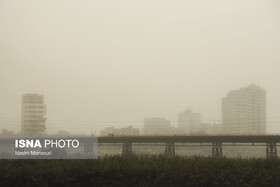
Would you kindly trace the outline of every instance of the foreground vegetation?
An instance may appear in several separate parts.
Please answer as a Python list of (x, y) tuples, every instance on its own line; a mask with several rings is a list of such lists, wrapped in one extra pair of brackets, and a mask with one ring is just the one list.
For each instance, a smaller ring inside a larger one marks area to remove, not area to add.
[(134, 156), (130, 158), (124, 158), (120, 156), (109, 156), (95, 160), (0, 160), (0, 186), (125, 186), (196, 186), (280, 186), (280, 160), (252, 159), (230, 159), (224, 158), (186, 157), (176, 157), (170, 158), (162, 156), (143, 156)]

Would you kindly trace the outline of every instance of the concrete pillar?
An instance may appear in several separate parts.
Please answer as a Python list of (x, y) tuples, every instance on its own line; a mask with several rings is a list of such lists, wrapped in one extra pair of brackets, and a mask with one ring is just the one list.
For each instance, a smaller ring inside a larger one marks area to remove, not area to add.
[(85, 143), (84, 146), (84, 155), (89, 156), (93, 156), (93, 143)]
[(175, 156), (175, 147), (174, 142), (166, 142), (165, 145), (165, 155), (168, 156)]
[(277, 158), (277, 150), (276, 143), (274, 142), (268, 142), (266, 146), (266, 157), (269, 158)]
[(123, 143), (122, 156), (127, 157), (132, 155), (132, 143), (130, 142), (125, 142)]
[(213, 142), (212, 145), (212, 157), (222, 157), (222, 143), (220, 142)]

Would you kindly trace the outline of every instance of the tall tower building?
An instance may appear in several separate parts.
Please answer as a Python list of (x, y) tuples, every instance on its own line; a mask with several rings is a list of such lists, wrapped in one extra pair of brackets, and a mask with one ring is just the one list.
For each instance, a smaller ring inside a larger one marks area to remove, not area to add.
[(245, 88), (242, 88), (238, 90), (234, 90), (228, 93), (227, 96), (222, 99), (222, 124), (223, 132), (227, 134), (266, 134), (266, 94), (265, 90), (258, 86), (252, 84)]
[(46, 126), (45, 121), (46, 123), (46, 117), (45, 119), (46, 111), (46, 106), (44, 103), (44, 97), (43, 95), (35, 94), (26, 94), (22, 96), (22, 104), (21, 125), (21, 133), (25, 135), (38, 135), (45, 134)]
[(185, 111), (178, 114), (178, 129), (184, 133), (189, 134), (195, 133), (199, 132), (201, 128), (200, 125), (200, 119), (201, 117), (199, 113), (195, 113), (189, 109)]

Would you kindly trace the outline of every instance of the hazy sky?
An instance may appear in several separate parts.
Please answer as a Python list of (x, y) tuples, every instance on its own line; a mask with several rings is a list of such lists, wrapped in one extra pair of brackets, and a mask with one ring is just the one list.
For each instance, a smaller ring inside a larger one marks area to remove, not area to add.
[(27, 93), (35, 93), (44, 94), (47, 107), (47, 128), (49, 132), (65, 129), (69, 131), (82, 132), (98, 131), (107, 126), (123, 127), (131, 124), (137, 127), (143, 127), (143, 117), (164, 117), (170, 120), (173, 126), (177, 125), (177, 113), (189, 108), (202, 114), (202, 121), (221, 123), (221, 99), (231, 90), (247, 87), (252, 82), (267, 90), (267, 124), (269, 133), (280, 132), (280, 0), (274, 0), (199, 0), (195, 1), (187, 0), (101, 0), (97, 1), (91, 0), (0, 0), (0, 129), (4, 128), (20, 131), (21, 95)]

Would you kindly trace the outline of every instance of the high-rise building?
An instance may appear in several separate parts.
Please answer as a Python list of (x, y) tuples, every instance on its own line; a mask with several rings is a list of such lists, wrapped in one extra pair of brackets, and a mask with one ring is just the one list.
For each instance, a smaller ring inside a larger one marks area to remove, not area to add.
[(144, 120), (144, 129), (143, 134), (148, 135), (163, 135), (170, 134), (170, 121), (163, 118), (147, 118), (145, 119)]
[(22, 104), (21, 125), (21, 133), (25, 135), (38, 135), (45, 134), (46, 126), (45, 121), (46, 123), (46, 117), (45, 119), (46, 111), (46, 106), (44, 103), (44, 97), (43, 95), (35, 94), (26, 94), (22, 96)]
[(188, 109), (189, 110), (185, 110), (185, 111), (178, 114), (178, 129), (184, 133), (188, 134), (197, 133), (201, 130), (200, 123), (200, 115), (201, 114), (192, 112), (192, 110)]
[(266, 134), (266, 94), (265, 90), (258, 86), (252, 84), (245, 88), (242, 88), (238, 90), (234, 90), (228, 93), (226, 97), (222, 99), (222, 125), (223, 133), (230, 134)]

